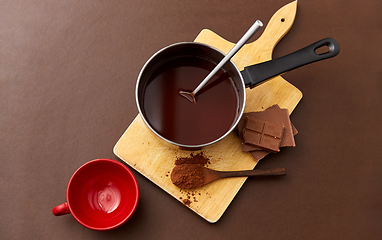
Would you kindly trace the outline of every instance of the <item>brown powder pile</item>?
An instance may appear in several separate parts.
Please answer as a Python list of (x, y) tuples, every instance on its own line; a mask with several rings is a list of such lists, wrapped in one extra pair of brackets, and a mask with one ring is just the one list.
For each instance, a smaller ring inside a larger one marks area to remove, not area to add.
[[(178, 157), (175, 162), (175, 166), (171, 173), (171, 180), (173, 184), (181, 188), (181, 192), (185, 189), (190, 187), (195, 188), (200, 187), (204, 180), (204, 174), (201, 170), (202, 166), (206, 166), (210, 163), (210, 159), (205, 156), (203, 152), (200, 152), (196, 154), (192, 153), (186, 157)], [(195, 196), (195, 192), (185, 191), (187, 198), (183, 199), (181, 196), (180, 198), (185, 205), (190, 206), (191, 202), (191, 194), (193, 197), (193, 202), (198, 202)]]
[(172, 171), (171, 175), (171, 179), (174, 185), (178, 186), (179, 188), (186, 189), (198, 188), (204, 185), (204, 177), (203, 166), (202, 166), (198, 164), (182, 164), (180, 165), (176, 165)]
[(183, 201), (183, 205), (184, 204), (188, 206), (192, 203), (191, 202), (189, 199), (183, 199), (182, 203)]
[(189, 157), (183, 157), (177, 158), (176, 162), (175, 160), (175, 165), (190, 164), (197, 164), (203, 166), (204, 166), (210, 163), (208, 158), (205, 156), (204, 156), (203, 152), (201, 152), (195, 155), (192, 152)]

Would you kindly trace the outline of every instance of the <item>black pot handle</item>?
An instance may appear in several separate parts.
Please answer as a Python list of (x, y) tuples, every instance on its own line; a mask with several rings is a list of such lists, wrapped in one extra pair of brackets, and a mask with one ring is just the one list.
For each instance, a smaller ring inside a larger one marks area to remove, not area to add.
[[(329, 38), (325, 38), (297, 51), (279, 58), (261, 63), (246, 67), (241, 72), (244, 80), (245, 86), (249, 86), (251, 88), (268, 79), (294, 69), (314, 62), (330, 58), (335, 56), (339, 53), (340, 49), (339, 45), (335, 39)], [(330, 49), (326, 53), (317, 54), (315, 51), (320, 48), (326, 46)]]

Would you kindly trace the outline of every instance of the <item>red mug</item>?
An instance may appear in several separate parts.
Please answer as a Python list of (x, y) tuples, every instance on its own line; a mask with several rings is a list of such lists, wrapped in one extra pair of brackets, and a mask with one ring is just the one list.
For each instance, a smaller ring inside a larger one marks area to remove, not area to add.
[(125, 223), (133, 214), (137, 207), (139, 196), (139, 191), (137, 182), (132, 172), (124, 165), (116, 160), (106, 159), (96, 159), (86, 163), (76, 170), (69, 182), (66, 197), (68, 201), (55, 207), (52, 211), (54, 215), (58, 216), (71, 213), (74, 218), (81, 224), (89, 229), (98, 230), (106, 230), (113, 229)]

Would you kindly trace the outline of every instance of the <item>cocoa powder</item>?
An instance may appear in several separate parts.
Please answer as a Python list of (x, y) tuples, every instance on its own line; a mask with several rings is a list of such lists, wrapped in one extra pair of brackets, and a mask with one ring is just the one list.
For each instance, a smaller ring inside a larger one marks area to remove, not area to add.
[(188, 206), (192, 203), (191, 202), (189, 199), (183, 199), (182, 203), (183, 201), (183, 205), (184, 204)]
[(180, 157), (176, 159), (175, 164), (175, 165), (188, 164), (198, 164), (202, 166), (204, 166), (210, 163), (209, 160), (210, 160), (209, 158), (205, 156), (203, 152), (201, 152), (195, 155), (192, 152), (189, 157)]
[(182, 164), (180, 165), (176, 165), (172, 171), (171, 175), (171, 179), (174, 185), (178, 186), (179, 188), (186, 189), (198, 188), (204, 185), (204, 177), (203, 166), (202, 166), (198, 164)]
[[(205, 156), (203, 152), (200, 152), (196, 154), (192, 153), (187, 157), (178, 157), (175, 162), (175, 166), (170, 175), (173, 184), (181, 188), (181, 191), (187, 187), (191, 186), (194, 188), (196, 188), (202, 184), (204, 180), (204, 173), (200, 170), (202, 166), (206, 166), (210, 163), (210, 159)], [(193, 198), (193, 202), (197, 202), (194, 192), (185, 191), (187, 198), (183, 199), (181, 196), (180, 199), (184, 204), (188, 206), (192, 203), (190, 199), (192, 194)]]

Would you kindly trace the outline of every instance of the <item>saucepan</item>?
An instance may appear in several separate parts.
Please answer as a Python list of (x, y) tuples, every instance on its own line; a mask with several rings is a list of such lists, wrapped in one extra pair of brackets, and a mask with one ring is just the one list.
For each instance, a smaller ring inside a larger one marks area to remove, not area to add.
[[(275, 76), (308, 64), (336, 56), (340, 51), (339, 45), (333, 38), (325, 38), (295, 52), (276, 59), (246, 67), (241, 72), (232, 61), (227, 62), (199, 92), (196, 96), (196, 103), (191, 102), (179, 94), (179, 90), (192, 91), (217, 64), (224, 58), (225, 54), (219, 50), (203, 43), (189, 42), (175, 43), (156, 52), (144, 65), (139, 74), (136, 86), (136, 101), (139, 112), (144, 122), (151, 131), (166, 142), (185, 148), (196, 149), (218, 142), (234, 130), (241, 118), (246, 104), (246, 87), (252, 88)], [(319, 53), (318, 49), (326, 48), (325, 53)]]

